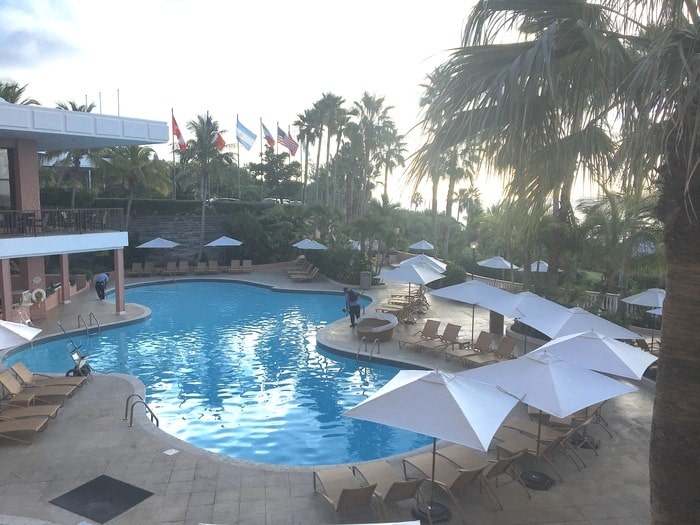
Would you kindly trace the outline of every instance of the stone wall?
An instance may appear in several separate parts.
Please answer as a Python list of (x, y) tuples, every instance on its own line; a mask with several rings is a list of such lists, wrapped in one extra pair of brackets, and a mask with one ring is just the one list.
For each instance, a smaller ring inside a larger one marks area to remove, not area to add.
[[(187, 216), (157, 216), (131, 217), (129, 225), (130, 242), (134, 242), (138, 245), (158, 237), (164, 238), (179, 243), (180, 246), (170, 249), (137, 249), (132, 251), (132, 259), (139, 261), (147, 260), (155, 262), (157, 266), (165, 265), (165, 261), (176, 261), (185, 260), (193, 262), (200, 247), (201, 237), (201, 216), (197, 215)], [(223, 224), (230, 217), (217, 215), (206, 215), (204, 239), (206, 243), (226, 234)], [(210, 259), (218, 259), (225, 263), (225, 253), (233, 253), (231, 248), (205, 248), (205, 255)]]

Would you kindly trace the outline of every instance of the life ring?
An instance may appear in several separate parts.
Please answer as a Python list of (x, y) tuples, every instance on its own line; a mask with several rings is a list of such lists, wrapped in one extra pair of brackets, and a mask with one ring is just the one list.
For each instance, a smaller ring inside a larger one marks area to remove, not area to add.
[(46, 298), (46, 293), (44, 289), (38, 288), (33, 290), (31, 296), (34, 303), (38, 303), (43, 302)]

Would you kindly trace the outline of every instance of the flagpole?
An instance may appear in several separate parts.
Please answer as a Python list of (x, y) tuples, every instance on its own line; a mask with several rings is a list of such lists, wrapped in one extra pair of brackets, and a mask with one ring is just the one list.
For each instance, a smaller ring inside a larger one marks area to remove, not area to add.
[[(237, 140), (237, 153), (238, 161), (237, 165), (238, 181), (238, 196), (239, 202), (241, 199), (241, 179), (240, 156), (240, 142), (241, 141)], [(237, 135), (238, 133), (238, 126), (239, 120), (238, 113), (237, 115)]]
[[(176, 179), (175, 156), (175, 144), (176, 140), (174, 127), (173, 129), (173, 133), (172, 154), (172, 160), (173, 166), (172, 170), (173, 184), (173, 193), (172, 191), (173, 200), (176, 200)], [(174, 110), (175, 109), (171, 108), (171, 127), (174, 120)]]

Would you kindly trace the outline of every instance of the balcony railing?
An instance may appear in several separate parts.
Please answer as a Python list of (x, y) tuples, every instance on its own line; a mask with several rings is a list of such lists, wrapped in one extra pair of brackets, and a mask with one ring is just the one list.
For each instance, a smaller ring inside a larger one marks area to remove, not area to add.
[(0, 210), (0, 237), (36, 236), (99, 232), (106, 231), (123, 231), (123, 208), (91, 208), (87, 209), (69, 208), (67, 209), (18, 210)]

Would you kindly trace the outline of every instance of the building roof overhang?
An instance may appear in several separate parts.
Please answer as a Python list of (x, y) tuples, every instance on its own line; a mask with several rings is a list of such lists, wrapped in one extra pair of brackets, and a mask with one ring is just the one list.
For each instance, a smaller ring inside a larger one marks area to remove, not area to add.
[(34, 140), (39, 151), (51, 151), (165, 143), (169, 140), (169, 128), (166, 122), (139, 119), (49, 108), (38, 106), (21, 105), (8, 103), (0, 99), (0, 138)]

